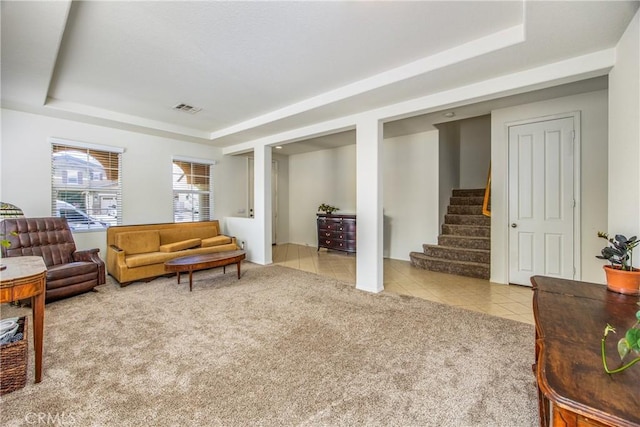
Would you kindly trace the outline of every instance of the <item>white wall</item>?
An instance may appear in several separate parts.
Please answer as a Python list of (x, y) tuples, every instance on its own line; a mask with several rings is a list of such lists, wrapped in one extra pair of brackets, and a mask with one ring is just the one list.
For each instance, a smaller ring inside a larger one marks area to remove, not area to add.
[[(444, 222), (444, 215), (446, 214), (453, 188), (460, 188), (460, 144), (459, 140), (460, 136), (459, 121), (442, 124), (437, 125), (439, 132), (439, 160), (438, 167), (439, 189), (438, 204), (439, 214), (439, 228)], [(436, 240), (432, 241), (426, 241), (423, 243), (436, 244)]]
[[(219, 161), (218, 165), (214, 166), (214, 192), (215, 206), (214, 217), (221, 220), (236, 211), (242, 197), (242, 189), (235, 184), (237, 164), (233, 158), (222, 155), (220, 149), (205, 145), (164, 138), (10, 110), (2, 109), (2, 119), (1, 172), (0, 199), (20, 207), (28, 217), (51, 216), (51, 151), (48, 138), (53, 137), (90, 143), (124, 148), (122, 167), (123, 224), (173, 222), (172, 191), (172, 156), (177, 155)], [(75, 233), (74, 238), (79, 249), (100, 248), (102, 257), (106, 256), (106, 232)]]
[(492, 210), (491, 281), (501, 283), (508, 283), (508, 208), (507, 204), (508, 184), (508, 146), (507, 123), (522, 120), (575, 111), (581, 111), (581, 147), (582, 169), (581, 191), (579, 205), (581, 220), (581, 245), (580, 252), (582, 263), (578, 268), (584, 281), (603, 283), (602, 262), (594, 258), (600, 251), (602, 245), (596, 234), (598, 230), (606, 230), (607, 226), (608, 171), (607, 162), (607, 118), (608, 114), (607, 101), (608, 91), (604, 90), (492, 111)]
[(323, 203), (329, 204), (340, 208), (339, 213), (348, 214), (356, 214), (356, 148), (355, 144), (334, 149), (318, 151), (289, 156), (289, 243), (312, 246), (317, 247), (316, 215), (318, 206)]
[[(610, 234), (640, 235), (640, 154), (640, 20), (638, 11), (616, 47), (616, 64), (609, 75), (609, 187), (608, 202), (609, 206), (608, 229)], [(640, 254), (635, 253), (634, 266), (640, 266)]]
[(246, 252), (246, 260), (253, 262), (260, 262), (262, 256), (260, 252), (259, 242), (254, 237), (259, 236), (260, 230), (259, 223), (255, 218), (235, 217), (227, 217), (225, 221), (226, 229), (227, 234), (236, 237), (238, 245), (242, 245), (244, 242), (244, 249)]
[(487, 115), (459, 121), (460, 155), (460, 175), (459, 188), (465, 189), (484, 188), (486, 184), (490, 162), (491, 154), (491, 115)]
[[(408, 260), (410, 251), (421, 251), (423, 243), (435, 242), (438, 234), (438, 131), (426, 132), (384, 140), (382, 146), (384, 230), (384, 256), (395, 259)], [(290, 243), (312, 246), (317, 246), (316, 214), (318, 205), (324, 202), (339, 207), (341, 213), (355, 213), (356, 145), (289, 156), (290, 207), (289, 212), (289, 231)]]
[[(247, 161), (245, 156), (220, 156), (220, 162), (214, 168), (214, 191), (215, 195), (224, 194), (224, 200), (215, 199), (215, 213), (217, 218), (223, 221), (223, 219), (218, 212), (228, 212), (227, 216), (237, 216), (246, 217), (248, 214), (247, 202), (248, 198), (247, 171)], [(222, 207), (218, 203), (223, 203)]]
[(384, 228), (384, 257), (409, 261), (409, 254), (413, 251), (422, 252), (422, 243), (436, 243), (439, 227), (438, 190), (439, 190), (438, 173), (439, 132), (435, 130), (411, 135), (387, 139), (383, 143), (383, 205), (385, 221)]

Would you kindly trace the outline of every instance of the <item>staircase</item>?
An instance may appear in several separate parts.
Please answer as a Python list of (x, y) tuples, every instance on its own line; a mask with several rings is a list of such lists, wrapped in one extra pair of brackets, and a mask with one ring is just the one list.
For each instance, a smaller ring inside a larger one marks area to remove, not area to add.
[(489, 279), (490, 271), (490, 218), (481, 214), (485, 189), (454, 189), (450, 201), (442, 228), (442, 234), (438, 236), (438, 245), (423, 244), (423, 252), (414, 252), (410, 253), (411, 262), (414, 266), (428, 270), (484, 279)]

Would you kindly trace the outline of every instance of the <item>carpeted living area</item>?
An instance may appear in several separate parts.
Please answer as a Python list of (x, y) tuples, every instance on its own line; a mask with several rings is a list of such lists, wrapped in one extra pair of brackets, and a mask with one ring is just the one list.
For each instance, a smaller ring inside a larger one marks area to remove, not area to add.
[[(278, 266), (263, 267), (244, 262), (242, 279), (218, 269), (194, 273), (193, 293), (188, 291), (188, 284), (177, 285), (174, 276), (121, 288), (110, 279), (95, 292), (46, 305), (43, 382), (33, 385), (33, 356), (29, 361), (27, 387), (1, 397), (0, 423), (6, 426), (29, 425), (29, 413), (63, 417), (77, 426), (230, 426), (333, 425), (428, 426), (532, 426), (538, 424), (536, 387), (531, 367), (534, 360), (534, 327), (526, 324), (404, 296), (365, 293), (336, 280)], [(3, 306), (2, 317), (29, 313), (29, 309)]]

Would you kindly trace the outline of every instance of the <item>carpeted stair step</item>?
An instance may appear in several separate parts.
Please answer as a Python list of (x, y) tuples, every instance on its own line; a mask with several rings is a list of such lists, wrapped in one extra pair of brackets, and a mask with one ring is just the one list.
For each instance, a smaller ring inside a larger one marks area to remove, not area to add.
[(487, 226), (491, 226), (491, 218), (484, 215), (468, 215), (450, 214), (446, 214), (445, 217), (445, 224), (470, 225)]
[(488, 264), (467, 262), (441, 259), (429, 257), (423, 253), (415, 252), (411, 252), (410, 255), (411, 262), (414, 266), (428, 270), (483, 279), (489, 279), (489, 272), (490, 268)]
[(482, 205), (449, 205), (447, 208), (447, 214), (472, 215), (482, 215)]
[(439, 235), (438, 238), (438, 245), (442, 246), (457, 247), (462, 248), (477, 249), (490, 250), (491, 243), (491, 239), (488, 237), (469, 237), (465, 236), (443, 235)]
[(492, 228), (485, 226), (463, 225), (447, 224), (442, 224), (442, 234), (445, 235), (466, 236), (469, 237), (490, 237), (491, 229)]
[(484, 187), (479, 189), (453, 189), (452, 194), (453, 197), (484, 197), (485, 191)]
[(482, 206), (484, 202), (484, 197), (450, 197), (450, 205), (477, 205)]
[(414, 266), (428, 270), (479, 278), (488, 279), (490, 273), (491, 219), (481, 213), (484, 200), (485, 189), (454, 189), (452, 193), (442, 229), (442, 233), (438, 237), (438, 245), (423, 244), (423, 253), (415, 252), (410, 252), (410, 259)]
[(490, 264), (490, 250), (487, 250), (440, 246), (427, 244), (423, 244), (423, 251), (425, 255), (431, 258), (438, 258), (442, 259), (477, 263)]

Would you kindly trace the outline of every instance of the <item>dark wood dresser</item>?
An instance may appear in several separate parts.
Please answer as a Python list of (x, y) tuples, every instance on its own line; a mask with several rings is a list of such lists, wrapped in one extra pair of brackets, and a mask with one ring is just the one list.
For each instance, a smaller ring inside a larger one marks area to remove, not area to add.
[(613, 293), (603, 285), (534, 275), (531, 279), (534, 293), (533, 303), (536, 331), (536, 363), (534, 367), (538, 385), (541, 425), (590, 427), (597, 426), (640, 426), (640, 365), (636, 365), (620, 373), (608, 375), (603, 368), (600, 349), (603, 332), (607, 322), (615, 327), (618, 333), (609, 336), (606, 342), (609, 368), (620, 366), (616, 348), (617, 342), (624, 332), (633, 325), (640, 297)]
[(318, 249), (323, 248), (343, 251), (352, 253), (356, 253), (356, 215), (324, 214), (317, 214)]

